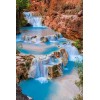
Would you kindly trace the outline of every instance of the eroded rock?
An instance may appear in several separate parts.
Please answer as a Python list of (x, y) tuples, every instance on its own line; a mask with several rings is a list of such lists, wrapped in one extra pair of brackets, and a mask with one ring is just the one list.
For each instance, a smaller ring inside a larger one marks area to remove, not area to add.
[(16, 60), (16, 82), (19, 83), (20, 81), (28, 78), (28, 72), (30, 68), (32, 60), (33, 60), (34, 56), (30, 55), (18, 54), (17, 53)]

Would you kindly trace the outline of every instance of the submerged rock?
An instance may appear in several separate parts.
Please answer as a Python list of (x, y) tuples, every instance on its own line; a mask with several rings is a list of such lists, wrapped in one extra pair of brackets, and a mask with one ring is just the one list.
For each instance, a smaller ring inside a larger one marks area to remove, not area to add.
[(48, 42), (48, 38), (44, 37), (42, 37), (39, 39), (43, 42)]

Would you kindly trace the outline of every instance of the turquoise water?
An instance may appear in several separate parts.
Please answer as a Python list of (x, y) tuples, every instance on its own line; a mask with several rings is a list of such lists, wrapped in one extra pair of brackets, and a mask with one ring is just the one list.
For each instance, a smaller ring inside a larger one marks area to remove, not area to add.
[[(57, 90), (57, 85), (55, 83), (56, 78), (55, 80), (51, 80), (50, 82), (50, 80), (46, 83), (41, 84), (40, 82), (34, 79), (29, 79), (27, 80), (21, 81), (20, 84), (19, 84), (22, 90), (23, 94), (27, 95), (31, 97), (35, 100), (50, 100), (49, 97), (52, 93), (56, 94)], [(34, 55), (41, 54), (46, 55), (58, 50), (59, 48), (56, 46), (51, 46), (53, 44), (57, 45), (61, 45), (62, 44), (67, 43), (67, 40), (63, 38), (61, 38), (54, 42), (49, 42), (43, 43), (48, 46), (49, 44), (50, 46), (48, 49), (44, 49), (46, 50), (42, 52), (38, 51), (40, 52), (36, 51), (32, 50), (33, 51), (29, 50), (26, 50), (22, 48), (17, 50), (19, 50), (19, 51), (25, 54), (36, 54)], [(36, 33), (37, 32), (38, 35), (38, 32), (42, 31), (45, 32), (51, 32), (55, 33), (56, 32), (49, 30), (51, 31), (47, 30), (49, 29), (41, 28), (25, 27), (20, 30), (23, 32), (27, 32), (24, 34), (34, 34), (34, 33), (34, 29)], [(75, 65), (73, 61), (68, 61), (67, 65), (66, 66), (63, 71), (63, 75), (64, 74), (62, 77), (65, 75), (70, 74), (71, 74), (72, 70), (73, 70)], [(21, 38), (21, 35), (18, 35), (16, 41), (18, 43), (24, 43)], [(39, 44), (35, 44), (33, 45), (39, 46)], [(32, 31), (33, 33), (31, 33)]]
[[(31, 97), (35, 100), (50, 100), (49, 97), (53, 92), (55, 94), (57, 91), (57, 86), (54, 81), (55, 80), (48, 81), (48, 83), (44, 83), (42, 84), (38, 81), (34, 79), (30, 79), (20, 82), (20, 84), (19, 84), (21, 88), (23, 93)], [(69, 61), (64, 71), (64, 75), (70, 74), (72, 71), (74, 67), (74, 62)], [(67, 71), (66, 69), (67, 67)]]
[(26, 50), (22, 48), (23, 49), (19, 49), (20, 52), (26, 54), (41, 55), (45, 55), (50, 54), (55, 51), (59, 50), (59, 48), (55, 47), (51, 46), (53, 47), (51, 47), (47, 49), (44, 50), (46, 51), (40, 52), (42, 51), (37, 51), (31, 50), (33, 51), (29, 50)]
[(31, 26), (29, 27), (23, 27), (19, 30), (40, 30), (43, 29), (41, 30), (48, 28), (46, 26), (36, 27)]

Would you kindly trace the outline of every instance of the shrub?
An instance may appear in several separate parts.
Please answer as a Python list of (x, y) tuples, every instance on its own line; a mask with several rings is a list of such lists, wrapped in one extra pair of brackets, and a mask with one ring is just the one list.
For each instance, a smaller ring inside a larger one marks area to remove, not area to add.
[(29, 8), (30, 5), (29, 0), (16, 0), (16, 30), (19, 31), (19, 28), (24, 25), (26, 24), (26, 22), (23, 16), (23, 12), (24, 10)]
[(83, 87), (83, 63), (78, 61), (75, 62), (77, 69), (78, 67), (78, 72), (79, 78), (80, 80), (75, 82), (75, 83), (79, 88)]
[(80, 41), (79, 39), (77, 40), (72, 44), (79, 50), (82, 49), (82, 45), (83, 47), (82, 42), (83, 41)]
[(76, 100), (83, 100), (83, 96), (79, 94), (73, 99)]

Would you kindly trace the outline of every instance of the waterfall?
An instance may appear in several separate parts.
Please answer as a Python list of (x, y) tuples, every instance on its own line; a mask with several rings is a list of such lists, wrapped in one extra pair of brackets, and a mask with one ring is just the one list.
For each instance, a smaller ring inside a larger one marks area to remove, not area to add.
[[(48, 77), (48, 73), (47, 68), (43, 63), (44, 63), (43, 60), (44, 59), (36, 59), (34, 58), (31, 68), (29, 74), (29, 78), (36, 78), (43, 77), (47, 78)], [(34, 74), (33, 75), (33, 73), (34, 73)]]
[(40, 16), (33, 16), (31, 12), (23, 12), (24, 15), (26, 20), (27, 20), (27, 22), (31, 24), (32, 25), (34, 26), (32, 27), (43, 27), (42, 24), (42, 17)]
[(70, 44), (66, 44), (62, 46), (64, 49), (65, 47), (65, 49), (68, 54), (69, 61), (82, 61), (83, 59), (82, 55), (79, 54), (78, 49), (74, 46), (73, 46)]

